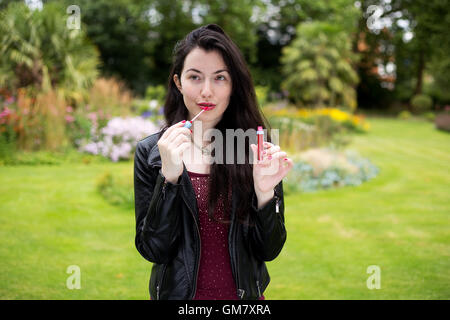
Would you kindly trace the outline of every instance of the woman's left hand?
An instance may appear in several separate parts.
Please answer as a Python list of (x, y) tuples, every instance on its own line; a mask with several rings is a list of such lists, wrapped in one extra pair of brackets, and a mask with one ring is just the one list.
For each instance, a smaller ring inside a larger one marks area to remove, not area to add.
[(253, 152), (253, 175), (255, 192), (258, 198), (258, 203), (260, 204), (269, 200), (273, 197), (274, 193), (273, 194), (274, 189), (293, 167), (293, 161), (287, 157), (287, 153), (281, 150), (279, 146), (268, 142), (264, 142), (264, 152), (262, 161), (257, 161), (257, 147), (254, 143), (250, 145)]

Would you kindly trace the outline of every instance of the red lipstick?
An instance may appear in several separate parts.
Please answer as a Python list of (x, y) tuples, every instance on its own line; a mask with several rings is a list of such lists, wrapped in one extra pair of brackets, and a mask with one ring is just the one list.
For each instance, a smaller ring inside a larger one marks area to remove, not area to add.
[(199, 105), (201, 109), (203, 109), (207, 111), (212, 110), (216, 105), (212, 103), (204, 102), (200, 103), (197, 104)]

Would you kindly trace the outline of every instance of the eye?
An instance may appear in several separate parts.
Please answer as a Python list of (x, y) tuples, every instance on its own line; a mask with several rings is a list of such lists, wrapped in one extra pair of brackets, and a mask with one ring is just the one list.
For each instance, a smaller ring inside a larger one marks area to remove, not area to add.
[(225, 76), (221, 75), (219, 75), (219, 77), (218, 75), (216, 79), (221, 80), (226, 80)]
[(198, 76), (196, 75), (192, 75), (188, 78), (190, 79), (197, 80), (195, 79), (193, 78), (198, 78)]

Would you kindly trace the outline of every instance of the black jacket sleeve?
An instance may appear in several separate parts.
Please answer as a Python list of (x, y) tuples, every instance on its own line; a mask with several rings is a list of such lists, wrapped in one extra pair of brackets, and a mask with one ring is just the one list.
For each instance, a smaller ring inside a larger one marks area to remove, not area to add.
[(180, 209), (179, 192), (180, 184), (173, 184), (169, 182), (165, 182), (158, 167), (150, 168), (147, 164), (147, 160), (149, 151), (139, 142), (137, 143), (134, 161), (134, 191), (135, 203), (136, 229), (135, 244), (138, 251), (144, 258), (152, 262), (160, 264), (167, 263), (172, 259), (179, 239), (180, 219), (179, 215)]
[(275, 187), (274, 193), (276, 195), (265, 205), (262, 208), (258, 209), (256, 193), (253, 193), (252, 205), (254, 226), (250, 228), (249, 233), (250, 244), (256, 254), (261, 260), (270, 261), (277, 257), (284, 245), (287, 237), (284, 220), (284, 201), (282, 181)]

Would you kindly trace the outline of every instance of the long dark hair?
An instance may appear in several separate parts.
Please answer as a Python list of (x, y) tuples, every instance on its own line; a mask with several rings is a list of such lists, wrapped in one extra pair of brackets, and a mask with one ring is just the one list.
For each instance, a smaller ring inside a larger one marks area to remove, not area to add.
[[(243, 56), (239, 49), (219, 25), (213, 24), (208, 24), (192, 31), (182, 40), (177, 42), (174, 48), (172, 66), (168, 80), (168, 90), (164, 107), (164, 114), (166, 121), (166, 125), (162, 130), (161, 134), (170, 126), (188, 117), (188, 110), (184, 104), (183, 97), (174, 83), (173, 78), (176, 73), (181, 80), (181, 74), (186, 56), (195, 48), (200, 48), (206, 51), (217, 51), (222, 57), (230, 73), (232, 82), (232, 89), (229, 104), (221, 119), (215, 128), (221, 131), (224, 138), (224, 159), (226, 159), (226, 140), (225, 129), (241, 129), (245, 131), (249, 129), (256, 129), (259, 124), (268, 129), (268, 123), (258, 106), (252, 78)], [(246, 138), (245, 145), (245, 164), (237, 164), (235, 151), (235, 160), (233, 164), (212, 164), (210, 170), (209, 201), (208, 205), (210, 218), (217, 220), (214, 216), (214, 211), (221, 195), (228, 195), (223, 198), (228, 199), (231, 191), (230, 184), (232, 189), (240, 195), (237, 207), (237, 216), (240, 221), (248, 221), (251, 205), (252, 195), (254, 188), (252, 166), (249, 160), (249, 142)], [(231, 204), (226, 200), (225, 209), (229, 209)], [(270, 136), (268, 132), (266, 141), (270, 141)]]

